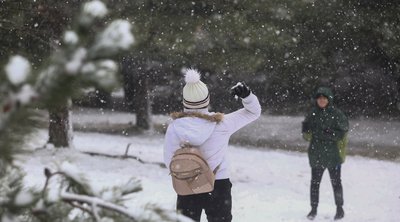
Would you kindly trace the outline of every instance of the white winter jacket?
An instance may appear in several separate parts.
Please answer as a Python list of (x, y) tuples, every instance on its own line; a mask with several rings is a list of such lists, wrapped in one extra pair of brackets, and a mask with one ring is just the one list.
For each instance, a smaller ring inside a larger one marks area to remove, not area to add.
[[(219, 166), (218, 170), (216, 174), (216, 179), (225, 179), (229, 178), (229, 165), (227, 157), (228, 145), (229, 139), (232, 134), (241, 128), (258, 118), (261, 113), (261, 107), (257, 97), (253, 94), (251, 94), (242, 100), (244, 108), (225, 115), (222, 121), (218, 123), (195, 117), (187, 117), (176, 119), (169, 124), (165, 137), (164, 152), (164, 160), (167, 167), (169, 167), (172, 158), (176, 150), (180, 148), (181, 144), (188, 143), (199, 148), (212, 170)], [(212, 115), (214, 113), (209, 113), (207, 108), (200, 110), (185, 110), (185, 112), (199, 112)]]

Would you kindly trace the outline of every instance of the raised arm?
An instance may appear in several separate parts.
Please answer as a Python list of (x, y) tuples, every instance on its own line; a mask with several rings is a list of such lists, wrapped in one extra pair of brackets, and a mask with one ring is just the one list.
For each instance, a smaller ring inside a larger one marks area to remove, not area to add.
[(242, 98), (242, 103), (244, 107), (241, 109), (226, 115), (225, 116), (223, 121), (226, 126), (228, 131), (232, 134), (241, 128), (257, 119), (261, 114), (261, 107), (258, 99), (250, 90), (245, 84), (239, 85), (240, 89), (235, 91), (235, 87), (238, 87), (238, 85), (232, 88), (233, 94), (234, 94)]

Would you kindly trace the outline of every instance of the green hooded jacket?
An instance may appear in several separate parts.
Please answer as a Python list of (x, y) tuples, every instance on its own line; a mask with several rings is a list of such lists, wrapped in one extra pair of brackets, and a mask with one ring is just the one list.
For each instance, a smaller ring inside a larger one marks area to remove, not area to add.
[[(333, 101), (334, 97), (332, 91), (328, 88), (324, 87), (320, 87), (315, 94), (315, 105), (311, 112), (307, 114), (303, 123), (303, 130), (302, 128), (303, 137), (310, 142), (308, 150), (309, 161), (311, 168), (333, 168), (344, 162), (345, 156), (345, 148), (347, 144), (347, 134), (349, 127), (348, 119), (347, 118), (342, 111), (334, 107)], [(322, 95), (328, 98), (329, 103), (327, 107), (323, 109), (318, 106), (316, 100), (321, 95)]]

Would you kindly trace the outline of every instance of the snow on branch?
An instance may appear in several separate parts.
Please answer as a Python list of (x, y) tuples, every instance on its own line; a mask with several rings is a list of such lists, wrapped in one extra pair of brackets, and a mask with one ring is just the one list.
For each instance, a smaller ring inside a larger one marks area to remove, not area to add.
[(76, 33), (75, 31), (66, 31), (63, 38), (63, 42), (68, 45), (76, 45), (79, 41), (79, 37)]
[(131, 32), (131, 25), (128, 21), (122, 20), (115, 20), (98, 36), (94, 45), (91, 51), (91, 55), (95, 57), (99, 55), (113, 56), (120, 51), (129, 49), (134, 43), (135, 39)]
[(85, 203), (91, 206), (98, 206), (106, 209), (111, 210), (124, 215), (130, 218), (134, 221), (138, 221), (136, 219), (140, 215), (136, 215), (129, 211), (128, 209), (109, 202), (107, 202), (99, 198), (85, 195), (73, 194), (74, 193), (62, 192), (61, 195), (62, 200), (68, 202), (70, 201), (75, 202)]
[[(11, 218), (25, 212), (26, 208), (35, 206), (36, 212), (50, 216), (54, 212), (63, 212), (58, 216), (63, 217), (65, 212), (78, 208), (97, 220), (102, 216), (101, 208), (117, 211), (134, 221), (136, 215), (125, 208), (109, 201), (121, 202), (124, 196), (141, 190), (140, 182), (132, 179), (120, 188), (106, 189), (96, 192), (80, 173), (79, 169), (67, 163), (60, 165), (58, 171), (54, 173), (45, 170), (46, 182), (42, 192), (30, 191), (23, 190), (23, 176), (13, 171), (4, 171), (9, 163), (2, 165), (2, 159), (11, 160), (16, 147), (16, 136), (20, 142), (26, 133), (13, 131), (13, 126), (19, 126), (23, 123), (32, 123), (24, 120), (28, 118), (32, 110), (23, 108), (40, 106), (44, 108), (51, 108), (55, 103), (69, 99), (71, 94), (80, 88), (99, 85), (104, 88), (111, 88), (117, 81), (116, 74), (118, 70), (117, 63), (110, 58), (129, 49), (134, 42), (134, 38), (131, 32), (131, 26), (129, 22), (121, 20), (112, 21), (101, 33), (97, 31), (103, 23), (99, 22), (108, 14), (108, 10), (104, 3), (98, 0), (93, 0), (84, 4), (75, 25), (71, 25), (76, 29), (68, 30), (63, 34), (61, 47), (50, 56), (41, 60), (45, 61), (39, 70), (32, 70), (30, 63), (26, 58), (18, 55), (11, 57), (9, 62), (3, 68), (5, 75), (5, 81), (0, 82), (0, 140), (1, 149), (5, 150), (3, 143), (10, 147), (0, 159), (0, 220), (4, 221), (6, 213)], [(57, 174), (58, 181), (48, 181)], [(32, 124), (21, 125), (26, 128), (33, 128)], [(4, 142), (12, 141), (8, 145)]]
[(29, 76), (31, 72), (31, 66), (29, 61), (25, 58), (21, 56), (17, 55), (11, 57), (9, 62), (8, 63), (5, 67), (5, 71), (8, 79), (13, 85), (17, 85), (21, 84), (26, 81)]
[[(106, 221), (107, 216), (111, 215), (117, 215), (115, 219), (123, 217), (132, 221), (174, 221), (178, 222), (189, 221), (186, 217), (179, 215), (174, 211), (165, 210), (156, 206), (148, 205), (142, 209), (129, 209), (124, 206), (117, 204), (126, 199), (125, 196), (142, 190), (140, 182), (135, 179), (131, 179), (125, 184), (121, 186), (109, 188), (99, 192), (94, 192), (91, 194), (77, 192), (76, 186), (81, 187), (90, 186), (76, 167), (69, 163), (61, 163), (57, 172), (51, 172), (47, 167), (45, 170), (46, 181), (42, 191), (41, 200), (37, 201), (37, 204), (33, 211), (36, 216), (42, 215), (48, 211), (55, 204), (62, 202), (72, 207), (67, 213), (74, 209), (78, 209), (86, 213), (96, 221)], [(55, 186), (58, 191), (52, 191), (53, 195), (58, 195), (59, 197), (55, 198), (48, 194), (49, 190), (54, 189)], [(56, 176), (57, 180), (50, 180)], [(53, 199), (58, 199), (58, 202), (54, 202)], [(49, 182), (56, 181), (56, 184)], [(63, 205), (57, 205), (58, 208)], [(115, 221), (111, 219), (108, 221)], [(155, 218), (156, 214), (158, 218)]]
[(90, 26), (96, 19), (100, 19), (105, 17), (107, 15), (108, 11), (106, 5), (102, 2), (98, 0), (94, 0), (84, 4), (80, 18), (79, 23), (83, 26)]
[[(30, 105), (34, 102), (48, 104), (55, 100), (59, 101), (68, 98), (72, 91), (76, 91), (76, 87), (73, 83), (78, 82), (85, 86), (99, 86), (105, 89), (110, 89), (115, 86), (117, 81), (116, 74), (118, 71), (117, 63), (110, 58), (129, 49), (135, 41), (135, 39), (131, 32), (131, 24), (127, 21), (118, 19), (113, 21), (99, 33), (92, 30), (95, 27), (91, 25), (82, 26), (82, 20), (86, 24), (91, 24), (96, 21), (105, 17), (108, 12), (107, 8), (104, 3), (98, 0), (94, 0), (84, 4), (78, 19), (78, 26), (74, 26), (77, 30), (67, 30), (64, 34), (62, 47), (48, 58), (41, 69), (33, 77), (31, 87), (27, 82), (30, 76), (32, 69), (29, 61), (21, 56), (13, 56), (4, 68), (10, 86), (4, 83), (0, 83), (0, 89), (14, 89), (6, 95), (0, 95), (0, 134), (6, 125), (7, 120), (21, 107)], [(78, 33), (94, 36), (78, 36)]]

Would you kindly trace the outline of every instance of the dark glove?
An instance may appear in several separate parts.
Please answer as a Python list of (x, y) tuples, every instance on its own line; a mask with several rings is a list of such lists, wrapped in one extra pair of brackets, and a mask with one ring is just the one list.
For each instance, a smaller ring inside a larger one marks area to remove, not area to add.
[(305, 132), (307, 132), (311, 130), (310, 127), (310, 126), (309, 122), (302, 122), (302, 130), (303, 134)]
[(237, 96), (241, 98), (245, 98), (250, 95), (251, 91), (249, 87), (243, 82), (239, 82), (234, 86), (232, 87), (230, 91), (233, 96)]

